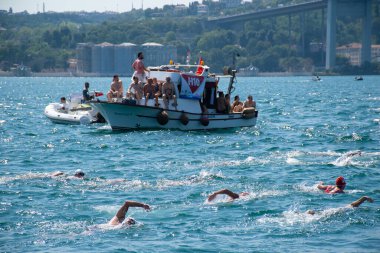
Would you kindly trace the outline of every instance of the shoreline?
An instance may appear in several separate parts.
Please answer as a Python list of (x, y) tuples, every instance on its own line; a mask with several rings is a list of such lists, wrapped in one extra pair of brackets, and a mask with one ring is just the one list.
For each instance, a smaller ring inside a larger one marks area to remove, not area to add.
[[(11, 72), (0, 71), (0, 77), (110, 77), (114, 74), (107, 75), (94, 73), (81, 73), (61, 72), (38, 72), (40, 73), (33, 72), (28, 75), (23, 76), (15, 75)], [(240, 78), (241, 77), (280, 77), (303, 76), (313, 76), (317, 75), (322, 76), (356, 76), (355, 74), (345, 75), (347, 74), (318, 72), (319, 73), (305, 72), (260, 72), (255, 75), (239, 75), (239, 71), (236, 76)], [(131, 75), (118, 75), (121, 77), (131, 77)]]

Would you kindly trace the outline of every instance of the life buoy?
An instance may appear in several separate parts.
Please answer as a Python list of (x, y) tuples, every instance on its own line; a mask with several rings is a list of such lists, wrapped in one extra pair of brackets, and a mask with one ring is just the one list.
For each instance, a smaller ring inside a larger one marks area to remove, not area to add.
[(180, 117), (180, 120), (182, 124), (186, 126), (189, 122), (189, 119), (187, 115), (183, 112)]
[(207, 116), (202, 116), (200, 119), (201, 124), (204, 126), (208, 126), (209, 124), (209, 120)]
[(164, 125), (168, 123), (169, 119), (168, 113), (167, 112), (163, 110), (164, 111), (159, 112), (157, 115), (157, 120), (160, 125)]
[(250, 119), (254, 117), (255, 117), (256, 113), (255, 108), (251, 107), (253, 108), (245, 108), (242, 112), (242, 118), (246, 119)]

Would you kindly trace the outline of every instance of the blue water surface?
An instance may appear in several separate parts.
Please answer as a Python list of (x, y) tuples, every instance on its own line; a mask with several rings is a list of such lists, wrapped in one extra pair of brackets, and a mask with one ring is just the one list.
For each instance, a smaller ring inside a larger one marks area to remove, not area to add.
[[(251, 93), (258, 104), (259, 116), (256, 127), (209, 131), (169, 131), (165, 130), (114, 132), (107, 125), (101, 124), (69, 126), (52, 123), (42, 114), (46, 105), (74, 92), (81, 93), (85, 81), (90, 82), (90, 90), (108, 91), (111, 78), (0, 78), (0, 252), (326, 252), (380, 252), (380, 76), (364, 76), (364, 81), (355, 81), (353, 76), (323, 77), (322, 82), (313, 82), (310, 77), (271, 77), (239, 78), (234, 95), (239, 94), (243, 100)], [(150, 204), (152, 210), (147, 212), (140, 208), (130, 208), (127, 215), (137, 220), (137, 225), (112, 227), (106, 225), (126, 199)], [(321, 181), (331, 185), (340, 174), (347, 180), (346, 194), (326, 195), (315, 187)], [(205, 202), (208, 195), (222, 187), (237, 192), (248, 192), (249, 196), (231, 202), (221, 196), (211, 203)], [(348, 204), (364, 195), (372, 197), (376, 202), (363, 204), (358, 208), (346, 208)], [(78, 168), (87, 173), (84, 180), (70, 178)], [(68, 176), (50, 177), (54, 171), (63, 171)], [(228, 79), (219, 84), (220, 89), (226, 89)], [(309, 209), (318, 210), (315, 215), (304, 214)], [(355, 151), (361, 151), (361, 155), (349, 156)], [(124, 89), (131, 80), (124, 78)]]

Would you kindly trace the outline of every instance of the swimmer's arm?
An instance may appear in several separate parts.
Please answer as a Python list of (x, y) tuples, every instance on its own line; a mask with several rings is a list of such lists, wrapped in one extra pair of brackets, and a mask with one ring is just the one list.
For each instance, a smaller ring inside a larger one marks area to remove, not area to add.
[(64, 175), (64, 173), (60, 171), (58, 171), (53, 173), (52, 172), (52, 176), (59, 176)]
[(109, 224), (114, 225), (116, 225), (123, 221), (125, 218), (125, 216), (130, 206), (131, 207), (141, 207), (145, 209), (146, 210), (150, 210), (150, 206), (139, 202), (131, 201), (126, 201), (123, 205), (118, 211), (114, 217), (113, 217), (109, 223)]
[(323, 185), (323, 182), (320, 182), (317, 186), (318, 189), (322, 190), (326, 190), (328, 186), (327, 185)]
[(208, 201), (212, 201), (216, 196), (220, 194), (224, 194), (227, 195), (233, 199), (235, 199), (239, 198), (239, 194), (237, 194), (227, 189), (222, 189), (224, 190), (220, 190), (215, 192), (210, 195), (209, 194)]
[(146, 210), (150, 210), (150, 209), (149, 205), (144, 204), (139, 202), (131, 201), (126, 201), (122, 207), (119, 210), (116, 215), (116, 217), (121, 218), (125, 218), (125, 215), (129, 208), (130, 207), (141, 207), (145, 209)]
[(355, 201), (350, 204), (353, 207), (359, 207), (363, 202), (367, 201), (371, 203), (373, 202), (373, 199), (367, 196), (364, 196)]

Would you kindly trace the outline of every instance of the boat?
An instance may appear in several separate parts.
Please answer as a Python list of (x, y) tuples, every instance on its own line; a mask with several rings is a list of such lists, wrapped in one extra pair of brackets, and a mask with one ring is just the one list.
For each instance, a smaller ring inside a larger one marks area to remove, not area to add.
[(259, 69), (251, 64), (251, 65), (247, 66), (249, 67), (244, 68), (240, 68), (237, 74), (238, 76), (245, 77), (253, 77), (258, 75)]
[(362, 81), (363, 79), (363, 77), (361, 76), (356, 76), (354, 80), (358, 81)]
[[(258, 112), (255, 108), (247, 108), (238, 113), (216, 113), (216, 95), (220, 78), (225, 77), (230, 78), (228, 89), (226, 94), (231, 94), (234, 89), (233, 85), (236, 81), (235, 70), (231, 71), (230, 75), (226, 76), (219, 76), (209, 73), (209, 67), (205, 65), (164, 65), (157, 67), (150, 67), (150, 78), (156, 77), (159, 82), (163, 82), (169, 76), (174, 85), (175, 94), (178, 102), (175, 105), (171, 99), (169, 104), (159, 98), (157, 106), (154, 99), (148, 99), (146, 106), (144, 98), (139, 101), (131, 99), (124, 99), (121, 101), (113, 102), (94, 100), (90, 102), (92, 107), (97, 109), (104, 117), (113, 130), (154, 129), (204, 130), (254, 126), (256, 123)], [(191, 71), (195, 67), (198, 71)]]
[(312, 81), (318, 81), (316, 82), (323, 80), (318, 76), (314, 76), (312, 79)]
[[(66, 104), (65, 109), (62, 109), (62, 103), (51, 103), (46, 106), (44, 112), (45, 116), (55, 123), (64, 124), (83, 124), (85, 125), (93, 123), (100, 123), (105, 122), (103, 117), (97, 110), (93, 109), (89, 103), (82, 103), (82, 94), (72, 94), (69, 100)], [(102, 95), (102, 93), (96, 93), (96, 95)]]

